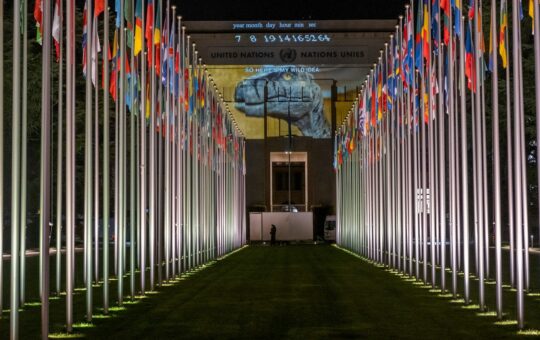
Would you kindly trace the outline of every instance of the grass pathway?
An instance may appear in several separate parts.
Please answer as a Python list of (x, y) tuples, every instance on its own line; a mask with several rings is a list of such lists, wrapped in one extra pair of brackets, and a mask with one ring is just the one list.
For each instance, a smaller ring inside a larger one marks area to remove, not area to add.
[(119, 338), (157, 339), (188, 338), (250, 339), (259, 338), (372, 338), (376, 339), (399, 338), (461, 339), (472, 338), (496, 339), (517, 336), (515, 325), (502, 326), (494, 325), (495, 316), (478, 316), (476, 310), (464, 309), (462, 304), (450, 302), (448, 297), (442, 297), (375, 266), (365, 262), (334, 247), (306, 245), (278, 247), (248, 247), (181, 281), (131, 305), (124, 310), (113, 312), (110, 318), (94, 320), (95, 327), (75, 329), (87, 338)]

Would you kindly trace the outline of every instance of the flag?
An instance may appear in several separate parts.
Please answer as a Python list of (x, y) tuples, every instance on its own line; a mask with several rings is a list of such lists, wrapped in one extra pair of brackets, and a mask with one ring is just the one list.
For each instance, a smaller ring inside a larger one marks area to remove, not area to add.
[(101, 48), (99, 38), (97, 27), (97, 18), (95, 15), (94, 17), (92, 37), (92, 43), (91, 70), (92, 82), (94, 86), (96, 86), (98, 77), (97, 73), (98, 69), (99, 52), (100, 53), (101, 52)]
[(134, 55), (137, 56), (142, 50), (143, 38), (142, 34), (143, 36), (142, 9), (142, 0), (137, 0), (137, 2), (135, 12), (135, 28)]
[[(157, 45), (161, 43), (161, 17), (159, 11), (156, 11), (156, 17), (154, 23), (154, 44)], [(160, 1), (159, 6), (161, 9), (162, 5), (161, 0)], [(157, 57), (156, 60), (158, 59)]]
[(533, 0), (529, 0), (529, 6), (528, 13), (531, 18), (532, 28), (532, 32), (534, 35), (534, 14), (535, 16), (534, 9), (534, 2)]
[(42, 42), (42, 14), (43, 16), (42, 9), (42, 0), (37, 0), (35, 1), (34, 12), (34, 17), (36, 21), (36, 40), (41, 46)]
[(506, 34), (508, 23), (508, 18), (507, 5), (506, 0), (501, 1), (500, 19), (500, 23), (499, 46), (499, 53), (501, 57), (503, 69), (507, 67), (507, 61), (506, 38)]
[(489, 43), (489, 47), (488, 66), (488, 70), (491, 72), (493, 72), (494, 63), (493, 56), (493, 36), (494, 32), (492, 30), (492, 25), (494, 20), (494, 16), (490, 16), (490, 24)]
[(153, 0), (148, 0), (147, 5), (146, 14), (146, 18), (145, 37), (149, 45), (152, 41), (152, 30), (154, 19), (154, 11)]
[(116, 29), (114, 34), (112, 54), (110, 84), (109, 91), (114, 101), (116, 101), (117, 95), (116, 97), (117, 91), (116, 92), (117, 75), (119, 66), (118, 59), (118, 29)]
[(124, 5), (124, 17), (126, 21), (126, 25), (127, 29), (126, 34), (126, 44), (129, 48), (133, 48), (132, 44), (134, 29), (132, 19), (133, 21), (133, 15), (132, 0), (125, 0)]
[(58, 62), (60, 58), (60, 33), (62, 22), (62, 20), (60, 10), (60, 0), (56, 0), (55, 2), (54, 17), (53, 19), (52, 34), (55, 45), (56, 57), (56, 61)]
[(462, 7), (461, 0), (452, 0), (455, 1), (454, 6), (454, 12), (455, 10), (454, 17), (454, 28), (456, 36), (461, 37), (461, 23)]
[(474, 92), (476, 87), (476, 83), (475, 78), (476, 78), (473, 52), (473, 45), (471, 33), (470, 23), (466, 27), (465, 51), (465, 73), (467, 80), (468, 88)]
[(116, 27), (119, 28), (121, 24), (122, 15), (121, 14), (121, 0), (115, 0), (115, 4), (116, 22)]
[(469, 0), (469, 6), (468, 17), (471, 22), (474, 19), (475, 15), (475, 7), (474, 0)]
[(439, 0), (432, 0), (431, 19), (431, 35), (433, 43), (434, 51), (434, 52), (438, 51), (438, 41), (439, 37), (438, 33), (438, 28), (440, 24), (440, 11)]
[(430, 23), (429, 21), (430, 17), (428, 7), (428, 0), (424, 0), (423, 7), (423, 23), (422, 32), (423, 54), (424, 58), (429, 64), (430, 60), (430, 56), (431, 52), (429, 48), (430, 38)]
[(103, 0), (95, 0), (94, 5), (94, 16), (97, 17), (104, 11), (105, 7), (105, 1)]
[(416, 24), (415, 45), (415, 64), (417, 69), (422, 73), (422, 67), (423, 45), (422, 40), (423, 24), (424, 20), (423, 19), (423, 15), (422, 0), (419, 0), (418, 3), (417, 15), (416, 20), (417, 20)]
[(86, 77), (87, 72), (86, 57), (87, 50), (88, 32), (87, 3), (87, 1), (85, 1), (83, 13), (83, 25), (82, 44), (83, 54), (82, 59), (83, 73)]

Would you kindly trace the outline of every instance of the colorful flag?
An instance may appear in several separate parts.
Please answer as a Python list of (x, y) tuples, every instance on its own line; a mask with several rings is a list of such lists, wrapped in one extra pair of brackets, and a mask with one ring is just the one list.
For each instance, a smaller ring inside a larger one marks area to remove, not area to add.
[(134, 40), (135, 38), (134, 45), (134, 55), (137, 56), (142, 50), (143, 38), (142, 34), (143, 36), (142, 9), (142, 0), (137, 0), (137, 2), (135, 12), (135, 33)]
[(422, 72), (422, 67), (423, 45), (422, 36), (424, 19), (423, 21), (423, 13), (422, 0), (419, 0), (418, 3), (417, 15), (416, 20), (417, 20), (416, 24), (415, 45), (415, 65), (419, 72)]
[(94, 86), (96, 86), (98, 77), (97, 73), (98, 71), (98, 67), (99, 53), (101, 52), (101, 48), (99, 38), (97, 27), (97, 18), (95, 15), (94, 17), (92, 37), (92, 48), (91, 63), (92, 71), (91, 69), (92, 82)]
[(116, 22), (116, 27), (119, 28), (120, 28), (122, 16), (121, 13), (121, 0), (115, 0), (115, 4)]
[(60, 58), (60, 33), (62, 22), (62, 20), (60, 10), (60, 0), (56, 0), (55, 3), (54, 15), (53, 22), (52, 31), (52, 35), (55, 45), (56, 57), (56, 61), (58, 62)]
[(494, 32), (492, 30), (492, 25), (494, 20), (494, 16), (490, 16), (490, 24), (489, 43), (489, 47), (488, 66), (488, 70), (491, 72), (493, 72), (494, 63), (493, 56), (493, 36)]
[(145, 37), (147, 41), (147, 44), (151, 44), (152, 40), (152, 30), (154, 19), (154, 11), (153, 0), (148, 0), (147, 4), (146, 15)]
[(118, 53), (118, 29), (116, 29), (114, 35), (112, 52), (111, 69), (110, 84), (109, 91), (114, 101), (116, 101), (117, 97), (117, 90), (116, 92), (117, 84), (116, 86), (117, 80), (117, 75), (119, 66)]
[(428, 62), (429, 65), (431, 52), (429, 46), (431, 37), (430, 36), (430, 16), (428, 6), (428, 0), (424, 0), (423, 5), (423, 20), (422, 35), (423, 51), (423, 55), (424, 59)]
[(506, 38), (506, 34), (508, 23), (508, 18), (507, 5), (506, 0), (501, 1), (500, 19), (500, 23), (499, 46), (499, 53), (501, 57), (503, 69), (507, 67), (507, 57)]
[(473, 52), (473, 45), (471, 32), (470, 21), (468, 26), (466, 24), (465, 55), (465, 74), (467, 78), (468, 82), (467, 81), (468, 88), (475, 92), (476, 86), (476, 77)]
[(97, 17), (104, 11), (105, 7), (105, 1), (103, 0), (95, 0), (94, 5), (94, 16)]
[(455, 1), (454, 5), (454, 9), (455, 13), (454, 14), (454, 28), (456, 36), (461, 37), (461, 25), (462, 7), (461, 0), (452, 0)]
[(43, 16), (42, 9), (42, 0), (37, 0), (35, 1), (34, 12), (34, 17), (36, 21), (36, 40), (41, 46), (42, 42), (42, 14)]
[(86, 77), (87, 72), (86, 57), (87, 52), (88, 30), (87, 5), (87, 1), (85, 1), (83, 13), (83, 25), (82, 42), (83, 55), (82, 57), (83, 73)]

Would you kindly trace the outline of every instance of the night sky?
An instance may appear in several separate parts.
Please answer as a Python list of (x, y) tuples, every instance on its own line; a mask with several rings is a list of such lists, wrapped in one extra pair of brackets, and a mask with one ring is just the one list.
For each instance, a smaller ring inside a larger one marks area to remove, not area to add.
[(238, 0), (226, 2), (221, 0), (190, 1), (171, 0), (171, 4), (177, 2), (178, 13), (187, 21), (200, 20), (259, 20), (263, 19), (272, 20), (336, 20), (369, 19), (395, 19), (404, 12), (404, 5), (410, 1), (398, 0), (337, 0), (322, 2), (318, 1), (264, 0)]

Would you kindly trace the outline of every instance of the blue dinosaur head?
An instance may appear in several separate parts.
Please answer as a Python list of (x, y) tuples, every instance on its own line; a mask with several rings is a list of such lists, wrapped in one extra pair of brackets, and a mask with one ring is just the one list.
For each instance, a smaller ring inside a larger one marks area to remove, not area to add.
[(279, 66), (262, 69), (269, 69), (269, 72), (262, 72), (245, 79), (237, 84), (235, 90), (235, 108), (249, 116), (261, 117), (264, 116), (264, 91), (265, 85), (268, 81), (268, 92), (267, 111), (269, 116), (276, 118), (287, 119), (289, 110), (291, 118), (293, 122), (302, 118), (316, 110), (322, 110), (322, 94), (320, 86), (314, 80), (313, 74), (305, 72), (290, 72), (291, 66)]

